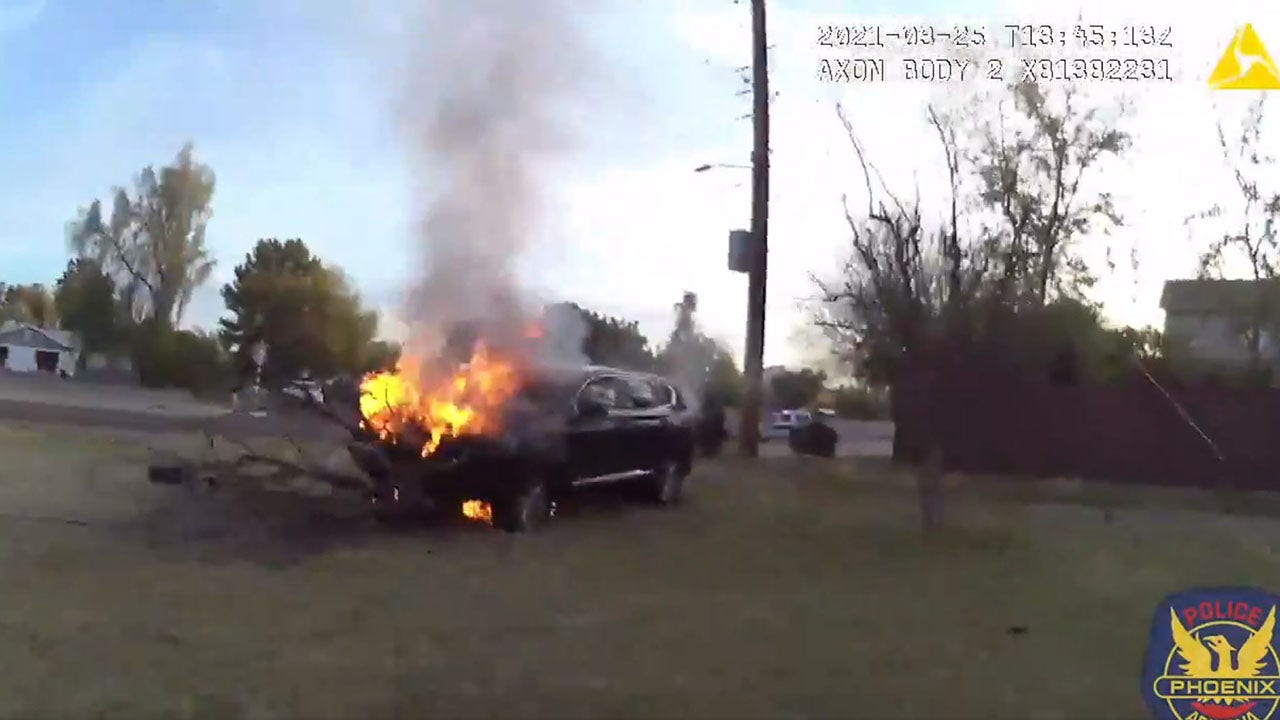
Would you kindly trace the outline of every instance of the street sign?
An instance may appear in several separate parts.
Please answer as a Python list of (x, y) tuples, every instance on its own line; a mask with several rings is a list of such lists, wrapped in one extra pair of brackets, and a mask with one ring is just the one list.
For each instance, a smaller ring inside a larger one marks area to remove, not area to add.
[(732, 230), (729, 234), (729, 243), (728, 266), (731, 271), (746, 273), (750, 271), (752, 250), (752, 236), (749, 230)]

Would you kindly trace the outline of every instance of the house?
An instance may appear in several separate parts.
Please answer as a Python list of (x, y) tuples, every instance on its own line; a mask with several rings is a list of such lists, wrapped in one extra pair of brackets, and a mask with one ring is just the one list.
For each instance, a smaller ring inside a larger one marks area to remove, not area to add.
[(1275, 370), (1280, 371), (1280, 293), (1280, 279), (1272, 280), (1174, 280), (1165, 283), (1160, 304), (1165, 313), (1164, 336), (1172, 349), (1195, 363), (1226, 369), (1243, 369), (1250, 360), (1249, 334), (1252, 328), (1257, 327), (1259, 331), (1259, 351), (1264, 362)]
[(62, 372), (68, 375), (74, 375), (80, 354), (78, 339), (71, 332), (39, 327), (33, 324), (11, 321), (0, 326), (0, 367), (10, 371), (25, 372), (42, 371), (52, 373)]

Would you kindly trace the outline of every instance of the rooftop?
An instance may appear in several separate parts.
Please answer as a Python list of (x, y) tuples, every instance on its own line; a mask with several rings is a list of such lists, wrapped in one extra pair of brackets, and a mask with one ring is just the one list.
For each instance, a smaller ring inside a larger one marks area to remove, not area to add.
[(68, 331), (49, 328), (42, 328), (32, 324), (13, 321), (8, 321), (0, 325), (0, 336), (5, 336), (8, 344), (35, 347), (73, 351), (79, 348), (78, 339), (75, 334)]

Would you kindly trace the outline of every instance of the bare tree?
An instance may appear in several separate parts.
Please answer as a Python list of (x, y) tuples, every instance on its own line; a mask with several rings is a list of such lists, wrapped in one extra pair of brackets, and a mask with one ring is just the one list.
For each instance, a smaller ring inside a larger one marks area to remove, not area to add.
[(130, 313), (136, 318), (152, 318), (166, 326), (178, 325), (195, 290), (209, 278), (215, 264), (205, 243), (205, 229), (211, 214), (210, 204), (216, 182), (211, 168), (195, 161), (190, 143), (181, 150), (173, 163), (156, 171), (150, 167), (145, 168), (134, 182), (133, 197), (123, 187), (115, 191), (110, 217), (105, 217), (100, 200), (93, 201), (68, 227), (68, 241), (75, 254), (95, 260), (108, 272), (121, 288)]
[[(1011, 96), (993, 119), (978, 118), (962, 109), (945, 112), (930, 106), (926, 116), (943, 152), (949, 193), (944, 211), (937, 222), (923, 218), (919, 194), (907, 202), (886, 184), (842, 108), (837, 108), (869, 197), (865, 211), (855, 212), (844, 199), (845, 220), (849, 228), (849, 254), (834, 276), (812, 277), (817, 290), (813, 324), (824, 331), (836, 356), (853, 364), (868, 384), (896, 386), (899, 368), (914, 355), (924, 371), (944, 345), (955, 348), (984, 337), (999, 346), (1019, 328), (986, 321), (1007, 316), (1014, 321), (1022, 308), (1034, 309), (1059, 296), (1074, 298), (1093, 280), (1076, 241), (1122, 222), (1109, 194), (1087, 187), (1103, 158), (1121, 154), (1129, 145), (1129, 136), (1118, 127), (1126, 108), (1122, 102), (1086, 104), (1072, 88), (1056, 91), (1050, 99), (1034, 84), (1010, 86)], [(912, 431), (912, 445), (927, 444), (928, 430)], [(899, 416), (898, 392), (894, 393), (894, 415)]]
[(831, 277), (811, 276), (818, 291), (814, 324), (823, 330), (839, 359), (856, 367), (864, 380), (876, 385), (890, 384), (898, 362), (928, 339), (937, 320), (946, 313), (966, 306), (978, 290), (988, 265), (982, 252), (977, 252), (961, 229), (962, 157), (954, 119), (930, 106), (927, 113), (940, 141), (948, 170), (950, 202), (946, 220), (938, 228), (926, 228), (918, 195), (907, 202), (887, 186), (842, 106), (836, 108), (861, 171), (868, 200), (865, 212), (858, 213), (850, 208), (847, 196), (842, 198), (850, 240), (849, 254), (838, 273)]
[(1128, 107), (1124, 101), (1089, 103), (1078, 88), (1067, 86), (1049, 95), (1036, 83), (1018, 83), (1009, 88), (1011, 97), (1002, 98), (997, 114), (978, 128), (978, 142), (967, 158), (980, 180), (977, 202), (985, 209), (982, 232), (987, 250), (998, 269), (995, 293), (1004, 302), (1025, 298), (1041, 306), (1057, 294), (1073, 296), (1096, 280), (1088, 265), (1073, 247), (1078, 239), (1096, 232), (1104, 233), (1124, 222), (1108, 192), (1085, 193), (1082, 184), (1104, 159), (1120, 156), (1131, 146), (1131, 138), (1120, 126)]
[[(1265, 116), (1265, 93), (1259, 93), (1258, 98), (1248, 106), (1238, 136), (1229, 139), (1222, 123), (1218, 123), (1218, 140), (1225, 161), (1231, 167), (1242, 204), (1233, 212), (1218, 204), (1186, 218), (1187, 225), (1209, 219), (1222, 219), (1229, 228), (1201, 254), (1199, 274), (1202, 278), (1223, 278), (1234, 273), (1227, 267), (1243, 267), (1253, 281), (1274, 279), (1280, 266), (1280, 241), (1277, 237), (1276, 224), (1280, 214), (1280, 192), (1263, 188), (1261, 177), (1276, 164), (1276, 158), (1263, 152), (1261, 145), (1262, 127)], [(1249, 315), (1242, 330), (1247, 346), (1251, 365), (1254, 370), (1261, 365), (1261, 337), (1271, 319), (1266, 294), (1260, 291), (1248, 311)]]

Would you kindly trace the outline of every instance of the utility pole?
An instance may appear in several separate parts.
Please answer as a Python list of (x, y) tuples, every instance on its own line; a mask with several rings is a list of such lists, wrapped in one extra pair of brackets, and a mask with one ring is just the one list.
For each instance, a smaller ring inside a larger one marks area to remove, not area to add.
[(769, 98), (765, 0), (751, 0), (752, 16), (752, 41), (753, 149), (752, 154), (751, 263), (748, 275), (748, 298), (744, 369), (746, 384), (739, 431), (740, 451), (746, 457), (758, 456), (761, 409), (763, 394), (763, 363), (767, 270), (767, 244), (769, 181)]

